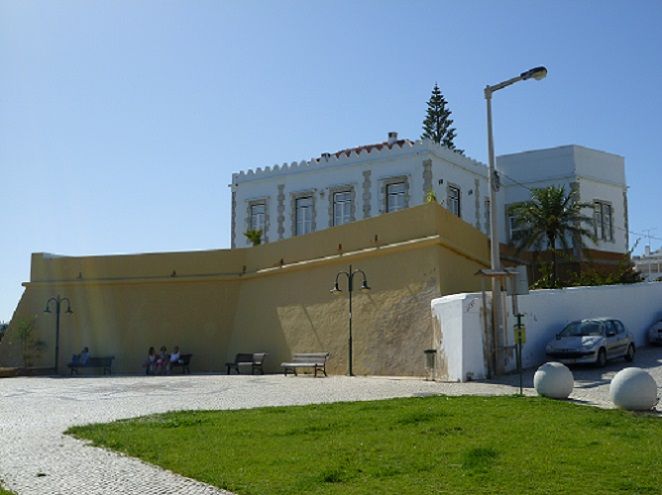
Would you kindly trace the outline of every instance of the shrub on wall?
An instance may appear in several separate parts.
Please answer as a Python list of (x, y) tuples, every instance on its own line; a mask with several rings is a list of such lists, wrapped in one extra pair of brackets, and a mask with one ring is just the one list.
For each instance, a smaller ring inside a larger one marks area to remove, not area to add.
[(256, 246), (261, 244), (262, 232), (262, 230), (258, 229), (249, 229), (251, 230), (247, 230), (244, 234), (247, 239), (251, 242), (253, 246)]
[[(532, 289), (554, 288), (584, 286), (593, 286), (637, 283), (645, 280), (637, 269), (631, 259), (631, 250), (622, 256), (614, 266), (607, 267), (603, 264), (587, 262), (582, 263), (581, 267), (578, 266), (578, 270), (565, 276), (554, 281), (552, 263), (540, 263), (537, 280), (531, 286)], [(575, 261), (571, 258), (566, 256), (567, 261)]]

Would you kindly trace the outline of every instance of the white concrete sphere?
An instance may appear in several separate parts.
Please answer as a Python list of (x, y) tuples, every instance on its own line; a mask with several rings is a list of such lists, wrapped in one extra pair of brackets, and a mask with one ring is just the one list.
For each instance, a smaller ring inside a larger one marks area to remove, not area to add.
[(655, 381), (649, 373), (640, 368), (634, 367), (628, 367), (618, 372), (615, 376), (610, 385), (610, 398), (617, 407), (628, 410), (649, 410), (653, 408), (657, 401), (657, 385)]
[(572, 373), (564, 364), (557, 362), (547, 362), (538, 368), (534, 375), (534, 387), (539, 395), (556, 399), (567, 399), (572, 392), (574, 384), (574, 379)]

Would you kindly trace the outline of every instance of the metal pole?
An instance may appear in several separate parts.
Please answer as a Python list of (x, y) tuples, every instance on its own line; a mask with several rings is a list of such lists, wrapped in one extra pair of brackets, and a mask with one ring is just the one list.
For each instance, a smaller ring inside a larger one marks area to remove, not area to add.
[[(496, 196), (497, 186), (495, 172), (495, 161), (492, 124), (492, 110), (491, 105), (492, 91), (488, 85), (484, 91), (487, 108), (488, 157), (488, 186), (490, 194), (490, 245), (491, 249), (490, 253), (491, 269), (494, 271), (500, 271), (500, 263), (499, 240), (497, 218)], [(502, 320), (501, 293), (501, 288), (500, 281), (493, 276), (492, 281), (492, 324), (494, 338), (493, 340), (495, 347), (494, 352), (496, 356), (496, 374), (503, 374), (504, 366), (503, 351), (504, 341)]]
[(56, 317), (55, 349), (55, 353), (54, 366), (55, 371), (57, 374), (59, 367), (59, 351), (60, 329), (60, 322), (61, 310), (62, 302), (66, 301), (67, 305), (66, 313), (72, 313), (70, 300), (66, 297), (63, 297), (59, 295), (52, 297), (47, 300), (46, 305), (44, 312), (48, 313), (52, 312), (50, 310), (51, 301), (55, 303)]
[(523, 315), (518, 312), (516, 315), (517, 319), (517, 326), (518, 330), (517, 335), (517, 365), (519, 376), (519, 383), (520, 395), (523, 395), (523, 382), (522, 359), (522, 338), (521, 331), (522, 325), (521, 320)]
[[(490, 190), (490, 232), (491, 254), (491, 269), (496, 272), (500, 271), (500, 251), (496, 204), (496, 194), (498, 187), (496, 180), (496, 169), (493, 138), (491, 98), (494, 92), (521, 81), (531, 79), (540, 80), (547, 76), (547, 70), (543, 65), (524, 72), (517, 76), (497, 84), (485, 87), (484, 91), (487, 107), (488, 155), (489, 167), (488, 186)], [(495, 336), (495, 350), (497, 355), (496, 374), (502, 374), (505, 368), (505, 344), (507, 340), (505, 317), (506, 313), (501, 292), (500, 280), (492, 278), (492, 291), (493, 329)]]
[(55, 347), (55, 372), (58, 373), (59, 357), (59, 344), (60, 324), (61, 302), (60, 296), (58, 294), (56, 301), (56, 324)]
[(348, 278), (349, 305), (349, 329), (348, 352), (349, 353), (348, 360), (348, 375), (353, 377), (353, 368), (352, 364), (353, 352), (352, 324), (352, 303), (353, 281), (352, 265), (349, 265)]
[(492, 378), (494, 375), (495, 366), (494, 343), (494, 336), (492, 330), (493, 326), (488, 324), (488, 313), (486, 299), (485, 281), (484, 277), (481, 277), (482, 312), (483, 320), (483, 329), (485, 338), (488, 343), (488, 363), (487, 378)]

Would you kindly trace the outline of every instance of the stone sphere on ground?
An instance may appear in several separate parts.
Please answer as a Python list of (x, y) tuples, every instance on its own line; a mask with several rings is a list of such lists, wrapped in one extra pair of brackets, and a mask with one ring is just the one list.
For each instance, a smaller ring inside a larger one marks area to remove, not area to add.
[(633, 367), (628, 367), (618, 372), (615, 376), (610, 385), (609, 394), (612, 401), (617, 407), (628, 410), (649, 410), (653, 408), (657, 401), (657, 384), (650, 374), (641, 368)]
[(574, 384), (574, 379), (572, 373), (564, 364), (557, 362), (547, 362), (538, 368), (534, 376), (534, 387), (539, 395), (556, 399), (567, 399), (572, 392)]

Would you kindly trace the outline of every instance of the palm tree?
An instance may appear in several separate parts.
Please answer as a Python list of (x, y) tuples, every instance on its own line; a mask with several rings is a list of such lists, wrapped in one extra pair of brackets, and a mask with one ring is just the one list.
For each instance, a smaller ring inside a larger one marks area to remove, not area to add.
[(574, 190), (566, 195), (564, 186), (548, 186), (550, 187), (533, 189), (531, 193), (531, 201), (514, 205), (510, 208), (509, 212), (514, 218), (515, 224), (521, 227), (513, 235), (513, 241), (517, 247), (517, 253), (533, 247), (538, 252), (545, 246), (546, 250), (551, 250), (552, 258), (552, 286), (556, 286), (558, 277), (557, 264), (557, 243), (565, 250), (569, 248), (571, 238), (579, 248), (584, 236), (594, 240), (593, 218), (582, 214), (582, 208), (592, 208), (590, 204), (577, 202)]

